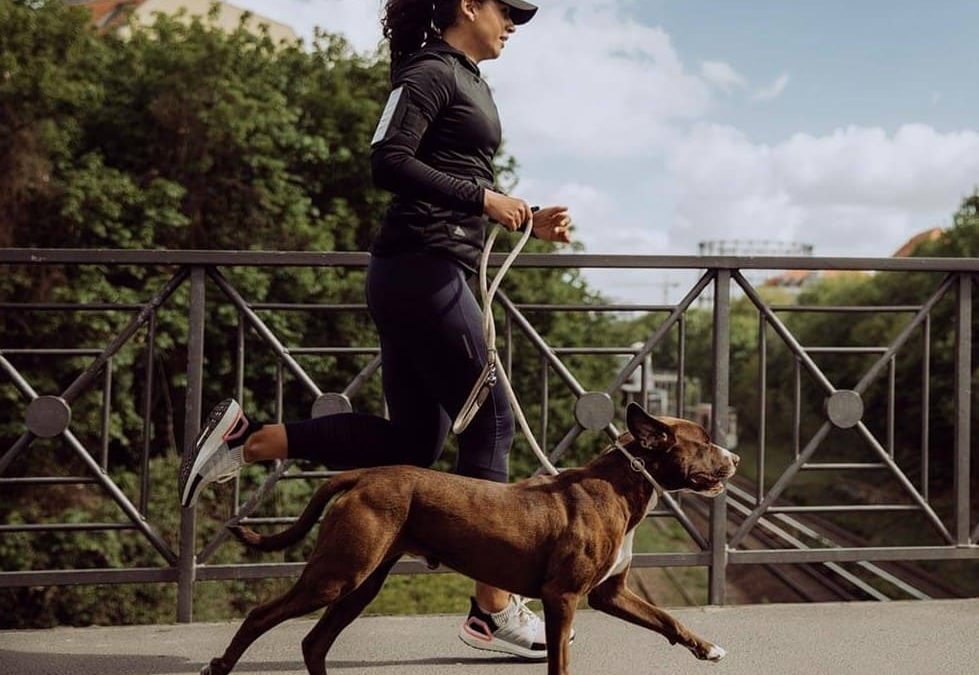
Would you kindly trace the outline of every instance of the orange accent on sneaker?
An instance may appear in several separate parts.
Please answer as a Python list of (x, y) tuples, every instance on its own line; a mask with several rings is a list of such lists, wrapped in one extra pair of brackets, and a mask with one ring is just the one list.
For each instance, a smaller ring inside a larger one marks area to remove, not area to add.
[[(237, 439), (244, 434), (248, 427), (248, 423), (246, 418), (244, 418), (243, 412), (239, 409), (236, 418), (232, 424), (222, 437), (222, 440), (226, 442)], [(239, 422), (244, 421), (244, 423), (239, 427)]]
[[(466, 633), (477, 639), (487, 642), (492, 642), (493, 640), (492, 632), (487, 624), (483, 621), (475, 617), (469, 617), (462, 627)], [(482, 632), (474, 630), (474, 626), (482, 630)]]

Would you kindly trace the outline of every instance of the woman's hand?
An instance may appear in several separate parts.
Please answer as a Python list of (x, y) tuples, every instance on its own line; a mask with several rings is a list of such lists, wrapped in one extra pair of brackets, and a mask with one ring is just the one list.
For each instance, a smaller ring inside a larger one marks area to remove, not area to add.
[(535, 236), (543, 240), (561, 243), (567, 243), (571, 241), (570, 234), (571, 219), (566, 206), (553, 206), (538, 210), (533, 216), (533, 226)]
[(486, 189), (484, 195), (484, 214), (510, 231), (517, 231), (534, 216), (530, 206), (522, 200), (514, 198)]

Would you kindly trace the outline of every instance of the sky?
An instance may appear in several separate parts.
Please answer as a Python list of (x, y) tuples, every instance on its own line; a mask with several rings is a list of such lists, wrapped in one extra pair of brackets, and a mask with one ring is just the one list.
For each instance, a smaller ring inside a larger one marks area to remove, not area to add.
[[(575, 237), (589, 253), (697, 255), (699, 242), (710, 240), (770, 241), (812, 245), (816, 256), (887, 257), (921, 229), (948, 225), (961, 200), (979, 185), (979, 89), (975, 85), (979, 48), (973, 29), (979, 22), (979, 3), (950, 0), (823, 0), (816, 2), (769, 0), (540, 0), (541, 11), (509, 41), (501, 58), (480, 65), (500, 108), (507, 151), (518, 159), (520, 182), (513, 194), (537, 205), (566, 204), (574, 217)], [(316, 26), (345, 35), (359, 52), (375, 50), (380, 39), (379, 0), (233, 0), (236, 4), (284, 22), (308, 38)], [(686, 275), (607, 271), (585, 275), (606, 296), (632, 302), (658, 302), (686, 291)]]

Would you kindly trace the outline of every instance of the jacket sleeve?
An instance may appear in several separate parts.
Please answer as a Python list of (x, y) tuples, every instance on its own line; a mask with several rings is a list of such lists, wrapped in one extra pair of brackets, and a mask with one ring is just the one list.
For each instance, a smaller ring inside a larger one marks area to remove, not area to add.
[(451, 65), (439, 58), (434, 57), (420, 60), (399, 72), (393, 84), (393, 89), (372, 141), (371, 168), (375, 185), (404, 197), (421, 199), (441, 207), (449, 208), (473, 215), (482, 215), (484, 207), (484, 188), (473, 182), (454, 177), (433, 168), (417, 158), (418, 149), (430, 125), (450, 102), (455, 92), (455, 76)]

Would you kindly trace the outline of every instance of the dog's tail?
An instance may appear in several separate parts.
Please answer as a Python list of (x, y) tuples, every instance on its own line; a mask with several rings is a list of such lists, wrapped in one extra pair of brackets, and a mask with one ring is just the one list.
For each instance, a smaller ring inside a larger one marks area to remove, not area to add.
[(319, 487), (298, 519), (292, 526), (282, 531), (267, 535), (260, 534), (248, 528), (236, 525), (227, 527), (237, 539), (250, 548), (263, 551), (278, 551), (292, 545), (304, 538), (318, 520), (322, 512), (337, 498), (356, 484), (360, 478), (361, 471), (349, 471), (333, 477)]

